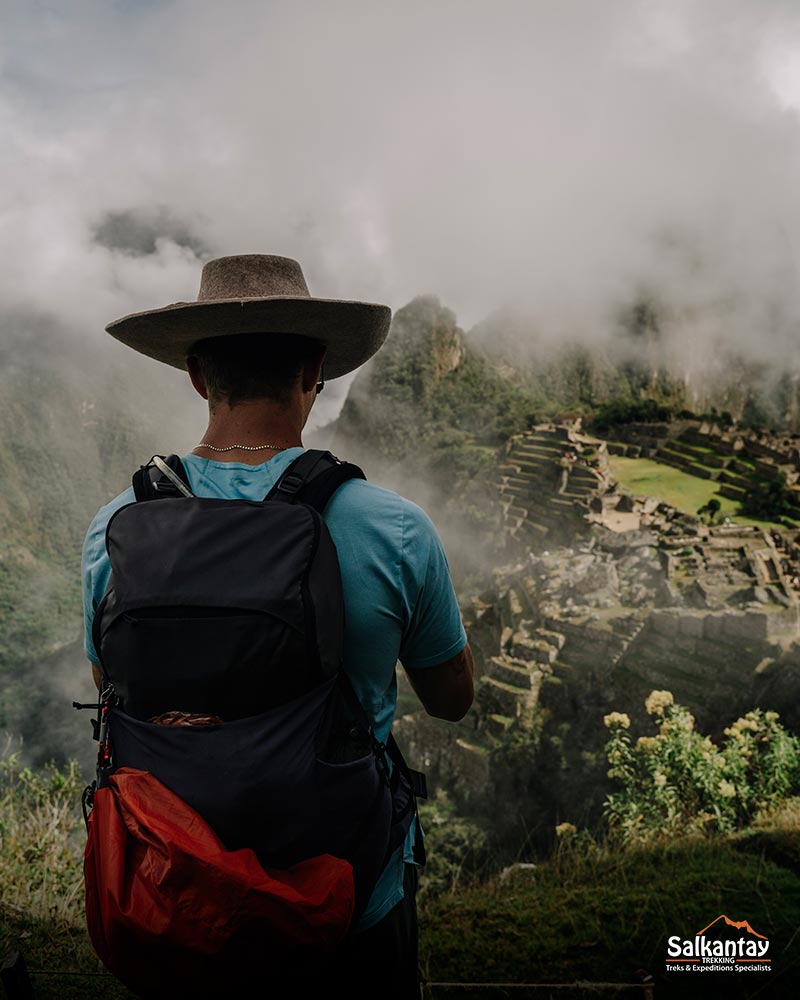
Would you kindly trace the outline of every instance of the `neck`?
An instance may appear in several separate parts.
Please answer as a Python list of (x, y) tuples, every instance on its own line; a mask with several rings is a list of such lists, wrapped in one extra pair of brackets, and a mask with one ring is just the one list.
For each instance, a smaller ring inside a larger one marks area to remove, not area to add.
[(284, 449), (302, 445), (302, 431), (306, 416), (298, 405), (284, 406), (268, 400), (244, 401), (231, 408), (226, 402), (217, 403), (210, 409), (209, 422), (202, 441), (220, 448), (243, 445), (252, 448), (267, 444), (273, 447), (251, 451), (240, 447), (220, 453), (198, 445), (192, 452), (204, 458), (212, 458), (217, 461), (235, 461), (254, 465), (263, 463)]

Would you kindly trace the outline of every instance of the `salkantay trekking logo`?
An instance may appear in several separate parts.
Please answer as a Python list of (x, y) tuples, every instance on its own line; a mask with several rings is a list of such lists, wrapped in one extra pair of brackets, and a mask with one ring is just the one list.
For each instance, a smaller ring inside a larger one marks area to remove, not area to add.
[(770, 972), (771, 960), (767, 955), (769, 948), (769, 939), (752, 928), (747, 920), (735, 921), (722, 914), (691, 938), (682, 938), (678, 935), (670, 936), (668, 940), (666, 967), (667, 972)]

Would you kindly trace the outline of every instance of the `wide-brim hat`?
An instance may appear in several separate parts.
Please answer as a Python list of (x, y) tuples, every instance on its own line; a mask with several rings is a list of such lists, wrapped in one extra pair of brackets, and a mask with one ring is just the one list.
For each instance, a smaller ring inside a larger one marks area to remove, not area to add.
[(186, 369), (185, 360), (195, 342), (206, 338), (249, 333), (277, 333), (301, 335), (325, 343), (324, 374), (326, 379), (339, 377), (359, 367), (381, 348), (389, 330), (391, 311), (388, 306), (357, 301), (315, 298), (310, 295), (300, 264), (293, 259), (271, 255), (237, 255), (214, 259), (204, 264), (197, 301), (177, 302), (158, 309), (128, 315), (109, 324), (105, 330), (119, 341), (144, 354), (177, 368)]

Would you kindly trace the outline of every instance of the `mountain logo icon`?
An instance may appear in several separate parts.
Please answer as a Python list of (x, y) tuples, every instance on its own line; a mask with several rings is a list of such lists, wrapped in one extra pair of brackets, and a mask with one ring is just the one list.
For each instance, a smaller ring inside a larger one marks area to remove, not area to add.
[(759, 933), (753, 929), (747, 920), (737, 921), (733, 921), (726, 914), (722, 914), (704, 928), (696, 933), (696, 937), (703, 935), (708, 931), (716, 927), (720, 929), (728, 927), (738, 930), (743, 929), (756, 937), (767, 940), (766, 936)]

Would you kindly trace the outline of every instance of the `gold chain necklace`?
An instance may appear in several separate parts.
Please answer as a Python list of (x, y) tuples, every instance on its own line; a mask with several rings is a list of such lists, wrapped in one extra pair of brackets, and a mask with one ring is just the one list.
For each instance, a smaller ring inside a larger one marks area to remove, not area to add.
[(216, 452), (227, 452), (238, 449), (249, 451), (266, 450), (272, 450), (281, 451), (291, 446), (278, 446), (271, 444), (265, 444), (257, 446), (251, 446), (239, 444), (235, 444), (225, 447), (220, 447), (214, 446), (202, 440), (196, 447), (204, 447)]

